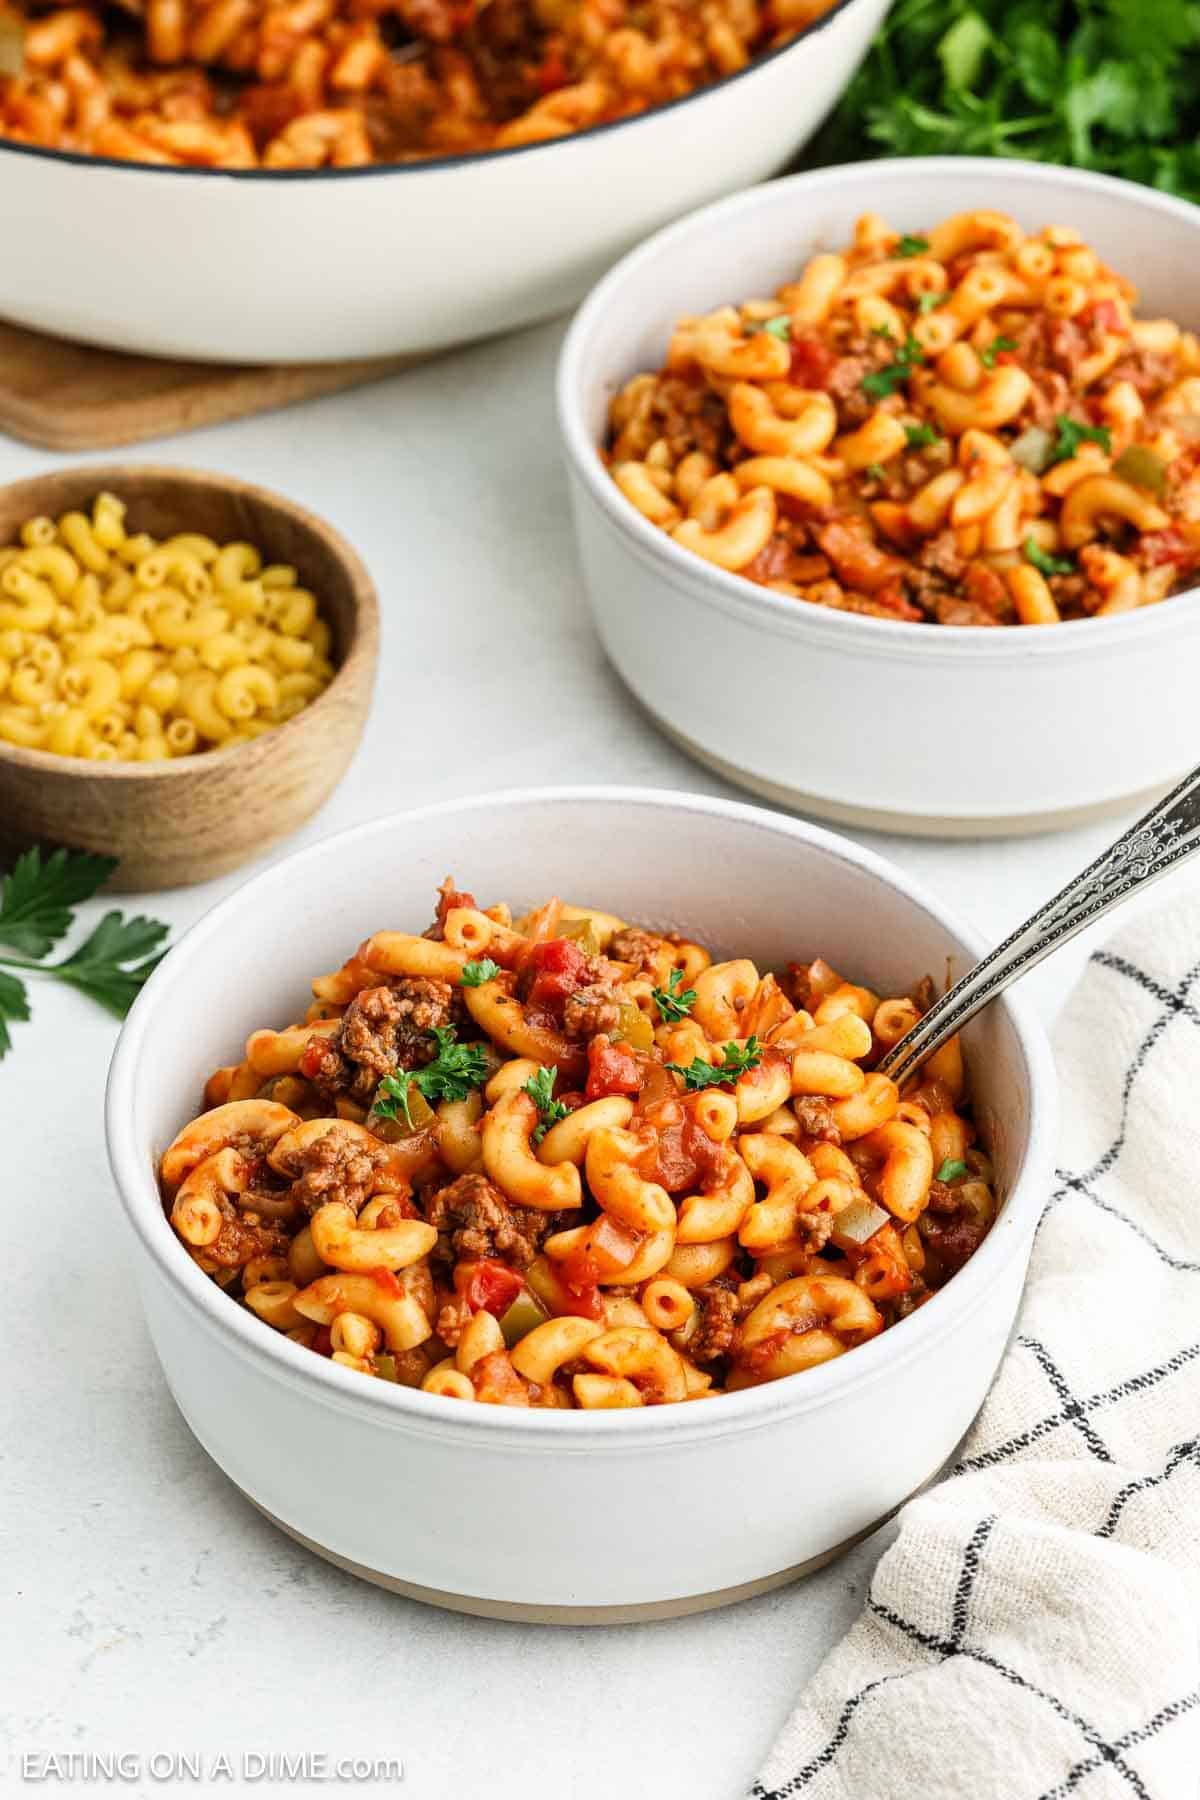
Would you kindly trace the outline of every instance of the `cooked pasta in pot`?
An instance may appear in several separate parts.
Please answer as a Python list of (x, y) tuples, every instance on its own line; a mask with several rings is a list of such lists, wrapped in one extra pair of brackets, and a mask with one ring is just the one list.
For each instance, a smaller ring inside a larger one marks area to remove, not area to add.
[(422, 936), (380, 929), (313, 987), (314, 999), (299, 1022), (250, 1034), (243, 1059), (212, 1074), (201, 1111), (163, 1153), (159, 1175), (171, 1224), (198, 1266), (268, 1327), (352, 1370), (454, 1399), (527, 1407), (630, 1407), (696, 1399), (796, 1374), (852, 1350), (921, 1306), (976, 1251), (996, 1214), (990, 1161), (973, 1128), (961, 1045), (952, 1039), (902, 1091), (874, 1067), (932, 1000), (928, 979), (906, 996), (881, 996), (817, 960), (763, 975), (748, 957), (715, 962), (700, 944), (553, 899), (516, 921), (503, 903), (482, 907), (446, 879), (433, 926)]
[(1028, 235), (1005, 214), (980, 211), (953, 216), (920, 235), (899, 233), (874, 214), (862, 217), (848, 249), (819, 253), (771, 298), (755, 298), (677, 322), (662, 369), (635, 375), (612, 401), (605, 455), (617, 485), (633, 506), (686, 550), (786, 597), (884, 619), (957, 625), (1038, 624), (1130, 612), (1194, 585), (1200, 565), (1200, 342), (1172, 320), (1139, 318), (1136, 289), (1063, 225)]
[(123, 5), (56, 6), (0, 1), (0, 138), (147, 163), (270, 169), (346, 167), (521, 146), (631, 116), (738, 72), (755, 56), (778, 47), (830, 9), (835, 0), (235, 0), (125, 0)]

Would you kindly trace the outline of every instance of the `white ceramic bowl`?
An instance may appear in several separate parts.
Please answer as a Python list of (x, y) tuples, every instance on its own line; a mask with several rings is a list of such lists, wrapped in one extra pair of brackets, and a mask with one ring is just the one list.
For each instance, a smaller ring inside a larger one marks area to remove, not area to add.
[(796, 602), (705, 563), (648, 523), (615, 487), (597, 455), (611, 396), (632, 374), (661, 365), (674, 319), (735, 299), (771, 293), (815, 251), (844, 244), (861, 212), (877, 210), (899, 229), (916, 232), (957, 211), (980, 207), (1011, 212), (1028, 228), (1069, 223), (1142, 289), (1142, 309), (1199, 327), (1200, 210), (1142, 187), (1087, 173), (991, 159), (912, 159), (836, 168), (776, 182), (714, 205), (664, 230), (618, 264), (582, 306), (563, 348), (558, 403), (584, 573), (601, 639), (620, 674), (661, 725), (702, 761), (767, 797), (849, 823), (947, 835), (1043, 829), (1076, 821), (1168, 784), (1195, 761), (1194, 704), (1200, 673), (1200, 602), (1183, 596), (1131, 616), (991, 631), (880, 621)]
[(546, 144), (362, 170), (232, 172), (139, 166), (0, 143), (0, 212), (22, 254), (0, 258), (0, 316), (58, 335), (139, 353), (240, 362), (298, 362), (424, 352), (543, 318), (574, 304), (612, 259), (644, 234), (688, 209), (774, 172), (805, 142), (842, 93), (887, 8), (888, 0), (838, 0), (832, 10), (786, 47), (707, 89), (642, 115)]
[(312, 975), (335, 965), (370, 929), (425, 920), (434, 887), (449, 867), (480, 893), (526, 905), (554, 892), (616, 909), (632, 919), (684, 928), (721, 952), (755, 954), (765, 966), (817, 952), (891, 992), (975, 957), (978, 942), (893, 867), (819, 829), (745, 805), (649, 790), (589, 788), (518, 792), (450, 803), (363, 825), (282, 860), (214, 909), (172, 950), (132, 1010), (113, 1059), (106, 1104), (109, 1154), (128, 1223), (145, 1315), (168, 1383), (191, 1430), (228, 1476), (281, 1526), (332, 1560), (410, 1595), (467, 1611), (559, 1621), (610, 1621), (714, 1606), (787, 1580), (869, 1530), (938, 1469), (978, 1410), (1010, 1330), (1048, 1181), (1054, 1136), (1054, 1075), (1042, 1031), (1016, 1001), (1001, 999), (970, 1027), (969, 1048), (979, 1112), (1004, 1201), (997, 1223), (974, 1257), (933, 1301), (871, 1343), (806, 1374), (705, 1402), (623, 1414), (526, 1412), (448, 1400), (366, 1379), (289, 1342), (233, 1303), (187, 1258), (165, 1219), (154, 1176), (159, 1153), (194, 1109), (201, 1082), (257, 1025), (292, 1017)]

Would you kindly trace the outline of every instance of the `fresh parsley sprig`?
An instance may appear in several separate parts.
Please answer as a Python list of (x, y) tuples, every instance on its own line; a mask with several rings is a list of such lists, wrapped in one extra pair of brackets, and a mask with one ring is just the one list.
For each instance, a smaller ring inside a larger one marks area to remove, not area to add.
[(893, 395), (910, 377), (915, 367), (926, 362), (924, 350), (918, 340), (910, 333), (898, 351), (894, 362), (866, 375), (861, 382), (862, 391), (871, 398), (882, 399)]
[(1005, 335), (997, 335), (991, 342), (979, 351), (980, 360), (985, 368), (990, 370), (994, 368), (998, 356), (1003, 352), (1010, 352), (1018, 348), (1017, 340)]
[(414, 1085), (427, 1101), (446, 1099), (454, 1101), (462, 1100), (487, 1077), (487, 1056), (483, 1044), (457, 1044), (455, 1027), (433, 1027), (430, 1033), (437, 1047), (437, 1054), (431, 1062), (418, 1069), (401, 1070), (380, 1079), (371, 1110), (381, 1118), (396, 1119), (401, 1112), (410, 1130), (413, 1126), (410, 1108), (410, 1090)]
[(1078, 453), (1081, 443), (1094, 442), (1107, 454), (1111, 453), (1111, 432), (1107, 427), (1090, 425), (1073, 419), (1060, 413), (1056, 418), (1057, 436), (1049, 457), (1049, 465), (1074, 458)]
[(684, 978), (682, 970), (675, 968), (669, 972), (666, 990), (657, 986), (652, 988), (651, 997), (664, 1023), (676, 1023), (687, 1017), (698, 996), (694, 988), (682, 989), (682, 982)]
[(746, 1041), (744, 1046), (732, 1041), (725, 1044), (722, 1051), (722, 1062), (713, 1065), (697, 1057), (687, 1066), (669, 1062), (665, 1066), (682, 1077), (688, 1090), (693, 1091), (716, 1085), (724, 1085), (736, 1081), (738, 1077), (758, 1067), (762, 1060), (762, 1049), (756, 1036), (752, 1035)]
[(916, 235), (904, 234), (899, 240), (896, 246), (896, 255), (902, 258), (910, 258), (926, 254), (930, 249), (930, 243), (926, 238)]
[(500, 966), (488, 957), (467, 962), (463, 967), (461, 973), (461, 981), (464, 986), (475, 988), (493, 980), (501, 973)]
[[(154, 919), (111, 911), (105, 914), (87, 938), (69, 955), (54, 964), (42, 961), (70, 930), (76, 906), (94, 895), (117, 867), (115, 859), (59, 848), (44, 856), (36, 845), (19, 857), (0, 890), (0, 944), (17, 954), (0, 953), (3, 968), (56, 979), (87, 995), (119, 1019), (123, 1018), (160, 958), (168, 927)], [(27, 987), (21, 977), (0, 971), (0, 1059), (13, 1047), (8, 1025), (26, 1021), (31, 1017)]]
[(963, 154), (1013, 156), (1104, 171), (1200, 200), (1200, 29), (1191, 0), (897, 0), (858, 75), (806, 157), (809, 164), (845, 163), (873, 155)]
[(942, 441), (941, 435), (933, 425), (927, 422), (916, 425), (905, 425), (905, 431), (907, 448), (917, 450), (925, 448)]
[(752, 335), (764, 333), (784, 342), (790, 341), (791, 321), (788, 315), (782, 314), (763, 321), (752, 321), (744, 324), (744, 335)]
[(1057, 558), (1042, 549), (1034, 537), (1029, 535), (1022, 546), (1024, 558), (1046, 577), (1057, 575), (1067, 575), (1075, 573), (1075, 564), (1069, 559)]
[(561, 1119), (566, 1117), (569, 1109), (563, 1102), (554, 1099), (553, 1090), (558, 1074), (557, 1066), (540, 1065), (535, 1075), (524, 1084), (524, 1090), (534, 1101), (539, 1113), (539, 1122), (532, 1135), (532, 1142), (536, 1145), (540, 1144), (548, 1129)]

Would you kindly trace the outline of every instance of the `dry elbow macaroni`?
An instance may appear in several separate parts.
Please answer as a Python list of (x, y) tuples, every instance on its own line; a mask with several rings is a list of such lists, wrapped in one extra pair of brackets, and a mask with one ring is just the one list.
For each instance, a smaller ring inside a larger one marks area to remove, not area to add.
[(163, 542), (125, 529), (125, 506), (115, 495), (100, 493), (91, 511), (28, 519), (17, 543), (0, 549), (0, 740), (25, 748), (100, 761), (155, 761), (238, 744), (272, 729), (305, 708), (333, 678), (331, 630), (291, 566), (266, 564), (252, 544), (235, 542), (222, 546), (201, 534), (181, 533)]
[(532, 144), (642, 112), (741, 70), (755, 56), (783, 44), (828, 10), (834, 0), (709, 0), (699, 9), (682, 0), (583, 0), (543, 6), (524, 0), (124, 0), (121, 10), (89, 4), (33, 11), (12, 44), (0, 41), (19, 65), (15, 73), (0, 73), (0, 134), (23, 142), (146, 163), (238, 168), (348, 167)]
[(776, 294), (677, 322), (662, 370), (636, 375), (612, 401), (606, 459), (625, 499), (686, 550), (788, 597), (882, 618), (959, 625), (1034, 624), (1128, 612), (1192, 586), (1200, 566), (1200, 342), (1169, 319), (1139, 319), (1134, 285), (1105, 266), (1072, 228), (1051, 226), (1029, 236), (1006, 214), (978, 211), (951, 217), (921, 236), (902, 236), (873, 214), (864, 216), (845, 252), (820, 254)]
[(902, 1091), (874, 1067), (933, 997), (927, 980), (909, 996), (879, 996), (818, 960), (764, 976), (749, 958), (713, 962), (701, 945), (552, 900), (515, 921), (507, 905), (481, 906), (446, 880), (429, 935), (377, 931), (338, 969), (313, 981), (314, 1000), (298, 1024), (252, 1032), (243, 1059), (212, 1074), (201, 1111), (166, 1149), (159, 1172), (169, 1220), (195, 1263), (269, 1327), (350, 1369), (456, 1400), (535, 1407), (620, 1408), (691, 1400), (795, 1374), (862, 1344), (924, 1303), (978, 1248), (995, 1215), (991, 1165), (972, 1124), (961, 1046), (953, 1039)]

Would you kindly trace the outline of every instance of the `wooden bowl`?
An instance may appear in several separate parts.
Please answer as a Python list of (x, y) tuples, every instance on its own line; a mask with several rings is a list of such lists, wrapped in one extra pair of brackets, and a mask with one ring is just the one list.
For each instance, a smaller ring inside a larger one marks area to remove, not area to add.
[(225, 475), (170, 467), (112, 465), (65, 469), (0, 488), (0, 546), (14, 542), (20, 525), (31, 516), (85, 510), (102, 489), (127, 502), (129, 529), (166, 537), (185, 530), (254, 544), (268, 561), (293, 564), (332, 628), (337, 671), (328, 688), (291, 721), (233, 748), (152, 763), (96, 762), (0, 743), (0, 850), (7, 856), (33, 841), (48, 841), (117, 857), (120, 865), (110, 885), (114, 891), (145, 891), (196, 883), (221, 875), (298, 828), (327, 798), (347, 768), (363, 730), (374, 680), (379, 628), (377, 597), (370, 575), (346, 541), (320, 519), (275, 494)]

